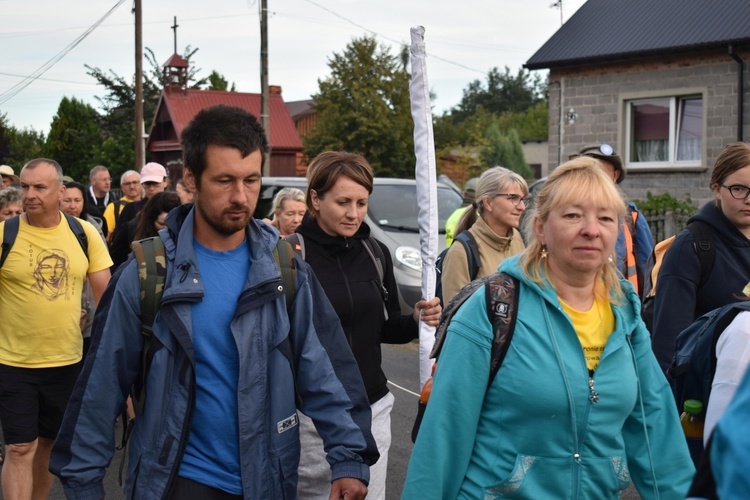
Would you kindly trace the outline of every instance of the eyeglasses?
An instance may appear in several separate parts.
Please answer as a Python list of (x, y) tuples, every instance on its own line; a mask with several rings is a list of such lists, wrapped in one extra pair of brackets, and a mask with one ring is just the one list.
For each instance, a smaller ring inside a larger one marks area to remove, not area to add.
[(503, 196), (507, 198), (514, 206), (518, 206), (522, 203), (527, 206), (530, 200), (530, 196), (521, 196), (517, 194), (512, 194), (498, 193), (494, 195), (495, 197), (499, 196)]
[(122, 186), (132, 186), (141, 183), (137, 180), (134, 181), (121, 183)]
[(733, 198), (740, 200), (745, 200), (750, 194), (750, 187), (745, 186), (741, 185), (735, 185), (727, 186), (722, 184), (721, 186), (728, 190)]

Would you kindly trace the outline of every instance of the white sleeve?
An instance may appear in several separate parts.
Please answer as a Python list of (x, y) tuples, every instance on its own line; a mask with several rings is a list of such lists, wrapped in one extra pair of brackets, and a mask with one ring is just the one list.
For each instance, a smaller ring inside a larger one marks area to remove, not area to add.
[(719, 337), (716, 348), (717, 364), (707, 409), (704, 431), (704, 445), (707, 441), (717, 422), (726, 409), (734, 395), (750, 361), (750, 311), (741, 311)]

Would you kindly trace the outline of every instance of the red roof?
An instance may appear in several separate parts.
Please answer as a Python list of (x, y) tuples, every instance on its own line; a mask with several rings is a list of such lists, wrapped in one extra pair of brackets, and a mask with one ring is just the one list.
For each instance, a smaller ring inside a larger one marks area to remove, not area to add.
[[(242, 108), (260, 119), (261, 94), (220, 91), (198, 90), (189, 89), (185, 91), (179, 90), (163, 91), (159, 106), (165, 106), (175, 130), (176, 137), (180, 137), (182, 131), (192, 118), (202, 109), (221, 104)], [(292, 119), (280, 94), (271, 94), (269, 98), (270, 104), (269, 108), (270, 132), (269, 136), (270, 146), (276, 150), (283, 149), (302, 150), (303, 146)], [(160, 114), (158, 109), (155, 118)]]
[(181, 67), (186, 68), (190, 65), (186, 60), (177, 54), (173, 54), (168, 61), (164, 63), (163, 67)]

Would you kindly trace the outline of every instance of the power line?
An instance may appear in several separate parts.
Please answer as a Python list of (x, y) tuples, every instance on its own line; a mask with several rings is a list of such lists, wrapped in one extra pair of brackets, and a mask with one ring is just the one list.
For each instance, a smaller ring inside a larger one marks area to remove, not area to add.
[[(98, 83), (89, 82), (73, 81), (56, 79), (44, 78), (38, 77), (37, 80), (44, 81), (64, 83), (73, 84), (88, 85), (97, 86)], [(0, 75), (16, 77), (27, 78), (27, 75), (14, 74), (12, 73), (0, 72)]]
[(27, 77), (0, 95), (0, 106), (14, 97), (23, 90), (40, 77), (51, 68), (71, 51), (79, 44), (122, 4), (126, 0), (118, 0), (116, 4), (101, 18), (86, 30), (70, 44)]
[[(326, 11), (335, 16), (371, 34), (381, 38), (403, 46), (406, 43), (388, 37), (359, 24), (332, 10), (312, 0), (304, 0), (307, 2), (321, 9)], [(464, 69), (485, 75), (486, 71), (479, 70), (454, 61), (453, 61), (428, 53), (428, 56), (433, 58)]]

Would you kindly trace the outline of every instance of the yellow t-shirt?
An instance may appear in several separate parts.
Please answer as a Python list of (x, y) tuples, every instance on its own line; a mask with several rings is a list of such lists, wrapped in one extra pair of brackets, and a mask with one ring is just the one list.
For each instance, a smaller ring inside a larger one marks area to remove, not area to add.
[(615, 318), (610, 304), (605, 300), (597, 298), (591, 308), (587, 311), (578, 311), (560, 299), (561, 305), (570, 318), (582, 346), (588, 369), (593, 372), (598, 365), (609, 336), (613, 331), (615, 326)]
[[(115, 212), (115, 203), (113, 202), (107, 205), (103, 213), (103, 217), (106, 221), (107, 225), (108, 235), (112, 235), (116, 227)], [(133, 200), (131, 200), (125, 196), (120, 198), (119, 211), (118, 216), (121, 214), (125, 206)]]
[[(88, 261), (67, 220), (61, 215), (61, 222), (53, 228), (32, 227), (21, 218), (16, 240), (0, 272), (0, 363), (16, 367), (37, 368), (64, 366), (79, 362), (82, 356), (82, 339), (79, 321), (81, 312), (81, 293), (87, 274), (103, 270), (111, 266), (112, 262), (105, 245), (94, 226), (85, 221), (80, 221), (87, 236), (89, 257)], [(0, 223), (0, 242), (3, 237), (4, 223)]]

